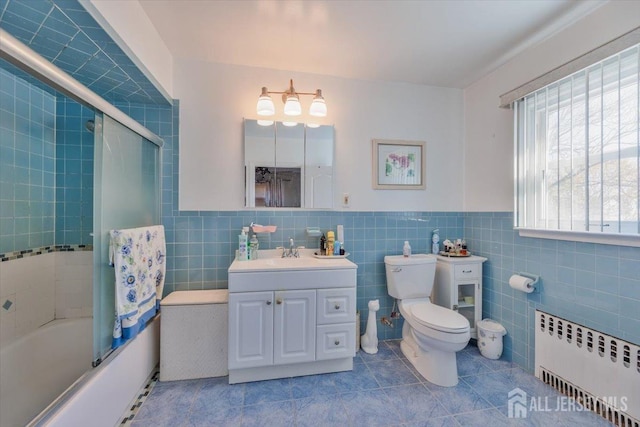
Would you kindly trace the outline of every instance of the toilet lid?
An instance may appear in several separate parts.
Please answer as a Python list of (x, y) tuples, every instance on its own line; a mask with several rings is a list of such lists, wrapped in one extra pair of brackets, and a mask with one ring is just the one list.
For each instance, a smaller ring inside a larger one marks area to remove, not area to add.
[(423, 325), (436, 330), (444, 332), (461, 333), (469, 330), (470, 326), (469, 321), (462, 315), (452, 310), (429, 303), (419, 303), (411, 306), (411, 311), (416, 321)]

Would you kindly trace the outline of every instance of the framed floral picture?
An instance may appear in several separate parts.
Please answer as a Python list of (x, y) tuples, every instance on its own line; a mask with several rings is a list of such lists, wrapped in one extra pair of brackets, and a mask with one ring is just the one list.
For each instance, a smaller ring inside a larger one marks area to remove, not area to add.
[(372, 183), (374, 189), (390, 189), (394, 190), (401, 189), (405, 190), (412, 189), (420, 190), (426, 188), (425, 177), (426, 149), (426, 143), (421, 141), (384, 140), (375, 139), (372, 142)]

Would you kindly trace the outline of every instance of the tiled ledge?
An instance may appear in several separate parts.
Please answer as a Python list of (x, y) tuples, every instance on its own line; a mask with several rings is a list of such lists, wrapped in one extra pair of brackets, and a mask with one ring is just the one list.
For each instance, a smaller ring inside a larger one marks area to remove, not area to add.
[(56, 252), (93, 251), (93, 245), (54, 245), (52, 246), (47, 246), (41, 247), (18, 251), (9, 252), (0, 254), (0, 262), (4, 262), (48, 253)]

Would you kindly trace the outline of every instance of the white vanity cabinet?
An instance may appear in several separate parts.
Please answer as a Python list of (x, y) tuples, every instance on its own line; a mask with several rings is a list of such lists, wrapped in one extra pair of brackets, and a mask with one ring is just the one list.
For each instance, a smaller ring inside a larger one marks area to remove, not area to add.
[(356, 291), (356, 265), (346, 259), (331, 260), (310, 258), (285, 258), (266, 257), (262, 259), (247, 261), (235, 261), (229, 269), (229, 383), (234, 383), (351, 370), (355, 353)]
[(438, 255), (436, 267), (436, 276), (431, 300), (436, 304), (456, 311), (468, 319), (471, 327), (471, 338), (477, 339), (476, 323), (482, 318), (482, 265), (486, 258), (477, 256), (461, 257), (449, 257)]
[(229, 357), (229, 368), (232, 369), (311, 361), (315, 360), (316, 293), (312, 290), (302, 290), (298, 291), (230, 293), (229, 298), (230, 315), (229, 347), (233, 349), (233, 357)]

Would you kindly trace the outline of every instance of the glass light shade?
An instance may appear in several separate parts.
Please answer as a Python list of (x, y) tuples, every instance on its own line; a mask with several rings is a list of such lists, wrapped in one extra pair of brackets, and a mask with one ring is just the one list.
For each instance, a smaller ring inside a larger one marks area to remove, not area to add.
[(296, 122), (282, 122), (283, 125), (288, 127), (292, 127), (297, 126), (298, 123)]
[(314, 123), (307, 123), (307, 127), (312, 128), (317, 128), (321, 125)]
[(275, 114), (275, 107), (272, 99), (268, 94), (266, 87), (262, 87), (262, 91), (257, 103), (257, 114), (263, 116), (269, 116)]
[(301, 105), (297, 96), (298, 95), (288, 95), (285, 103), (284, 110), (284, 115), (295, 116), (301, 115), (302, 110), (301, 109)]
[(273, 125), (274, 121), (270, 120), (257, 120), (257, 124), (261, 126), (269, 126)]
[(320, 89), (318, 89), (310, 107), (309, 112), (310, 116), (321, 117), (325, 117), (327, 114), (327, 109), (325, 101), (323, 97)]

